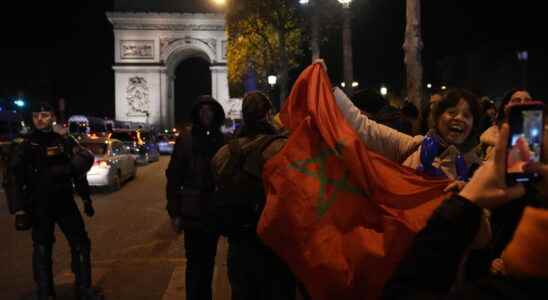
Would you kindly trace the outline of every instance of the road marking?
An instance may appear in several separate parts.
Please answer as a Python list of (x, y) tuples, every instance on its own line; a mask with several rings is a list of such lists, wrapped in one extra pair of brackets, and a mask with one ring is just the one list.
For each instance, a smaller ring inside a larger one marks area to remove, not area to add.
[(162, 300), (177, 300), (186, 299), (185, 286), (185, 272), (186, 268), (185, 265), (175, 268), (172, 274), (168, 287), (163, 295)]

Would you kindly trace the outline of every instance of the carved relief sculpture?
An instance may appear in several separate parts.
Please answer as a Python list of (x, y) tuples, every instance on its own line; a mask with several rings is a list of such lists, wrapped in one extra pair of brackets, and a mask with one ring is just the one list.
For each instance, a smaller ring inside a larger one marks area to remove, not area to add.
[(121, 51), (120, 55), (122, 59), (154, 59), (154, 40), (121, 40), (120, 43), (120, 51)]
[(145, 78), (136, 76), (129, 79), (129, 84), (126, 91), (126, 97), (130, 110), (127, 115), (136, 115), (148, 114), (150, 105), (148, 84)]
[(225, 60), (227, 59), (227, 50), (228, 42), (227, 40), (223, 40), (221, 46), (222, 44), (222, 59)]

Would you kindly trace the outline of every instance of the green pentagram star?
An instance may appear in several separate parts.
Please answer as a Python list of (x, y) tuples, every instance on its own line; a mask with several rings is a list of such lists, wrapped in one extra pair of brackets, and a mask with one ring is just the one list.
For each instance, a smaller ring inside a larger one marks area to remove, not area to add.
[[(301, 173), (318, 179), (320, 184), (319, 198), (316, 211), (319, 217), (324, 216), (332, 205), (335, 203), (337, 194), (341, 191), (352, 193), (358, 195), (363, 195), (362, 190), (358, 187), (353, 185), (349, 182), (350, 174), (350, 170), (346, 166), (342, 177), (338, 179), (332, 179), (327, 177), (327, 159), (332, 156), (340, 158), (344, 147), (343, 143), (337, 143), (334, 148), (330, 148), (322, 147), (318, 154), (308, 159), (298, 161), (290, 162), (289, 166)], [(335, 189), (328, 198), (326, 189), (328, 185), (334, 185)], [(317, 164), (319, 170), (313, 171), (307, 167), (312, 164)]]

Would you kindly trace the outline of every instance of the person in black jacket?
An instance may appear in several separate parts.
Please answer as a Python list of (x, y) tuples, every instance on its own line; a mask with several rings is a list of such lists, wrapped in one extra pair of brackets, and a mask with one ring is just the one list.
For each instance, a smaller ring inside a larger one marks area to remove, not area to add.
[[(548, 292), (548, 270), (538, 266), (548, 266), (548, 256), (544, 254), (538, 255), (520, 255), (520, 253), (544, 253), (548, 242), (545, 234), (538, 235), (533, 239), (529, 230), (518, 230), (511, 241), (502, 252), (500, 257), (491, 263), (491, 273), (461, 285), (454, 285), (458, 268), (465, 251), (471, 243), (479, 228), (482, 208), (492, 209), (506, 204), (525, 195), (527, 189), (521, 184), (508, 187), (505, 182), (506, 143), (509, 135), (508, 124), (503, 124), (495, 150), (494, 160), (488, 161), (478, 169), (471, 180), (457, 195), (453, 195), (440, 206), (429, 220), (427, 226), (418, 233), (413, 244), (384, 289), (383, 299), (545, 299)], [(548, 175), (548, 165), (529, 163), (524, 169), (529, 172), (539, 172), (546, 179)], [(527, 228), (527, 224), (534, 223), (522, 216), (519, 227)], [(541, 219), (548, 225), (548, 211), (543, 210)], [(536, 241), (524, 244), (523, 240)], [(546, 181), (542, 189), (546, 192)]]
[(210, 96), (200, 96), (191, 111), (192, 125), (190, 129), (183, 131), (177, 140), (166, 172), (167, 182), (166, 192), (167, 200), (167, 211), (177, 232), (184, 230), (184, 244), (187, 261), (186, 274), (186, 300), (207, 300), (212, 299), (212, 280), (219, 233), (210, 231), (205, 224), (205, 206), (214, 191), (214, 183), (210, 168), (210, 160), (219, 148), (225, 144), (225, 137), (220, 129), (225, 119), (225, 114), (221, 105)]
[(18, 231), (32, 229), (33, 251), (33, 271), (37, 289), (35, 295), (35, 299), (51, 299), (55, 297), (52, 269), (52, 246), (55, 241), (54, 234), (55, 223), (59, 226), (68, 240), (72, 257), (72, 270), (75, 276), (75, 288), (77, 299), (95, 299), (99, 297), (91, 287), (91, 244), (81, 215), (73, 198), (73, 184), (84, 203), (84, 212), (91, 218), (94, 214), (86, 175), (94, 160), (93, 154), (81, 146), (73, 138), (60, 136), (52, 130), (54, 115), (52, 107), (46, 103), (42, 103), (32, 108), (32, 117), (35, 128), (33, 132), (17, 143), (10, 159), (5, 186), (10, 212), (15, 214), (15, 226)]

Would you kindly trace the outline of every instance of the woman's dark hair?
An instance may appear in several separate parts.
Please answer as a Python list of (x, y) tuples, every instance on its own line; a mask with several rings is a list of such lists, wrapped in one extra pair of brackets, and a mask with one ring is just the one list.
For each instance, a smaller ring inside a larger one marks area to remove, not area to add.
[(443, 99), (434, 105), (432, 113), (432, 128), (436, 128), (438, 121), (443, 113), (450, 108), (456, 107), (461, 100), (467, 101), (473, 118), (473, 122), (472, 129), (464, 144), (458, 147), (462, 150), (469, 150), (476, 143), (479, 132), (479, 128), (478, 124), (480, 119), (480, 106), (478, 98), (474, 93), (464, 89), (451, 89), (444, 94)]
[(506, 106), (510, 101), (511, 100), (513, 95), (517, 92), (529, 92), (523, 88), (519, 87), (518, 88), (514, 88), (506, 92), (502, 99), (500, 105), (497, 110), (497, 114), (496, 121), (499, 126), (504, 121), (505, 115), (505, 111), (504, 111)]

